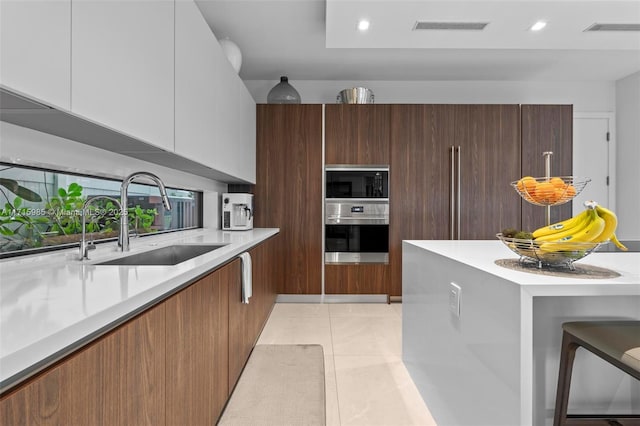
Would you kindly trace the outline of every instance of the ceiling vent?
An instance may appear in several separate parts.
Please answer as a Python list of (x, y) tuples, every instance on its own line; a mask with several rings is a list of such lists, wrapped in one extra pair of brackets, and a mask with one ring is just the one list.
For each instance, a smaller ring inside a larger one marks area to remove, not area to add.
[(609, 24), (595, 23), (590, 26), (583, 31), (588, 32), (613, 31), (620, 31), (624, 32), (629, 31), (640, 31), (640, 24)]
[(433, 22), (417, 21), (414, 26), (412, 30), (447, 30), (480, 31), (484, 29), (488, 24), (488, 22)]

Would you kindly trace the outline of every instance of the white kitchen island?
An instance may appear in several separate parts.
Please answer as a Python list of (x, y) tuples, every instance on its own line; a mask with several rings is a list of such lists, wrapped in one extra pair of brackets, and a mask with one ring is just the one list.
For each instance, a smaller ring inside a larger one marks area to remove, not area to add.
[[(498, 241), (403, 241), (403, 359), (422, 396), (439, 426), (520, 425), (543, 425), (552, 423), (561, 341), (561, 324), (566, 321), (600, 319), (640, 319), (640, 253), (594, 253), (574, 264), (606, 268), (621, 274), (615, 278), (573, 278), (512, 270), (495, 264), (497, 259), (517, 259), (516, 255)], [(581, 348), (576, 355), (568, 413), (640, 413), (640, 383)], [(450, 307), (452, 282), (461, 288), (459, 317), (454, 313), (455, 307)]]

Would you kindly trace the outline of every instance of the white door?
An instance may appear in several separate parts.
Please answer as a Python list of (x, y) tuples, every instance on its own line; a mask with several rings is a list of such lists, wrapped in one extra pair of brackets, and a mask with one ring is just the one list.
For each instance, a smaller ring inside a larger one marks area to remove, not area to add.
[(608, 114), (583, 114), (575, 113), (573, 123), (573, 176), (591, 179), (579, 195), (573, 199), (573, 215), (581, 212), (584, 208), (584, 201), (593, 200), (608, 208), (615, 209), (613, 195), (613, 179), (615, 175), (612, 170), (615, 157), (615, 148), (611, 131), (612, 125), (612, 116)]

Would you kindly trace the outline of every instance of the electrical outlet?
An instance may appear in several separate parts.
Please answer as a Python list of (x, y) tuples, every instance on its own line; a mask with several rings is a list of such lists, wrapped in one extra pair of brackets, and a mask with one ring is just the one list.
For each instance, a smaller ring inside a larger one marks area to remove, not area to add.
[(451, 282), (449, 290), (449, 311), (457, 317), (460, 317), (460, 305), (461, 291), (461, 287), (453, 282)]

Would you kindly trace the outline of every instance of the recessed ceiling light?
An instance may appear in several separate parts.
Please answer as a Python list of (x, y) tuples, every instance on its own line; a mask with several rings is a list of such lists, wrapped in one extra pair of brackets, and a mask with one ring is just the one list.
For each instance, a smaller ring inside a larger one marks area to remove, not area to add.
[(358, 21), (357, 28), (361, 31), (366, 31), (368, 30), (370, 26), (370, 22), (368, 20), (364, 19)]
[(546, 22), (542, 21), (538, 21), (530, 27), (530, 30), (533, 31), (539, 31), (543, 29), (546, 25)]

